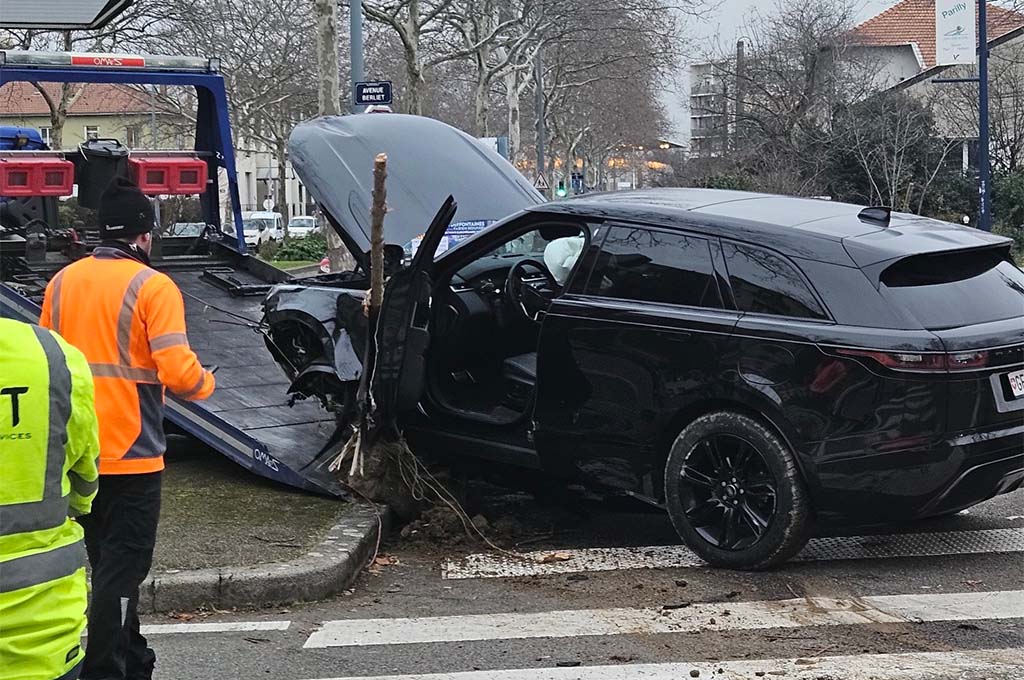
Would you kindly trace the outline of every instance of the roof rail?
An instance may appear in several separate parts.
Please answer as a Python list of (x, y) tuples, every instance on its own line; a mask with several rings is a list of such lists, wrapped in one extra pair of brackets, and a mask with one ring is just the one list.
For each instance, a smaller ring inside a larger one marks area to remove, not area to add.
[(88, 68), (110, 70), (190, 72), (199, 73), (217, 73), (220, 65), (219, 59), (214, 58), (94, 53), (52, 52), (45, 52), (10, 50), (0, 50), (0, 68), (6, 67), (42, 69)]
[(858, 218), (865, 223), (877, 225), (883, 228), (888, 228), (892, 210), (890, 207), (882, 206), (873, 206), (862, 209), (858, 214)]

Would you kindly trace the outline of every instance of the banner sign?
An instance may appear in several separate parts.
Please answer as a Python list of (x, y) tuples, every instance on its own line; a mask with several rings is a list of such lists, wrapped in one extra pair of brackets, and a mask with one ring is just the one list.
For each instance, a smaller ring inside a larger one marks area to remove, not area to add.
[[(473, 220), (452, 223), (447, 229), (439, 244), (435, 256), (441, 254), (461, 241), (474, 235), (492, 224), (494, 220)], [(423, 237), (419, 235), (403, 247), (409, 257), (415, 256)]]
[(972, 64), (977, 62), (977, 37), (974, 0), (935, 0), (936, 22), (936, 65)]

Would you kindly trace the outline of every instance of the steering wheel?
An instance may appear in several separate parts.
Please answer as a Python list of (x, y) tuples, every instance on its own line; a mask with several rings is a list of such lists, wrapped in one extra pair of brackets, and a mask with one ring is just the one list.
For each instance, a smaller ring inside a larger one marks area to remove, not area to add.
[[(540, 310), (545, 308), (550, 300), (535, 288), (524, 281), (522, 276), (527, 268), (532, 268), (541, 274), (552, 291), (558, 291), (558, 284), (552, 275), (542, 263), (533, 259), (522, 259), (511, 267), (506, 278), (504, 292), (506, 300), (511, 306), (521, 312), (528, 320), (537, 322)], [(537, 312), (529, 312), (528, 303), (537, 309)]]

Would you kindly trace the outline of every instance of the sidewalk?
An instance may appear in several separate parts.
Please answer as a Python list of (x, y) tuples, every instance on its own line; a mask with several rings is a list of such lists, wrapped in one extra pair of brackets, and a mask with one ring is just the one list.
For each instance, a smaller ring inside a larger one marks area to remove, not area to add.
[(253, 475), (208, 448), (186, 437), (170, 437), (164, 483), (160, 526), (150, 579), (144, 584), (140, 611), (188, 611), (203, 607), (221, 609), (268, 606), (327, 597), (348, 587), (375, 551), (380, 521), (373, 506), (314, 496)]

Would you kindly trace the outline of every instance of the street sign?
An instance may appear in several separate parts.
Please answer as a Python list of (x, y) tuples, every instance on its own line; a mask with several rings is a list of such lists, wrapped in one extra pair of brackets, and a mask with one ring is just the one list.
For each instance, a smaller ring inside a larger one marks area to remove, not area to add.
[(381, 105), (388, 105), (392, 104), (392, 98), (393, 90), (391, 81), (377, 81), (375, 82), (359, 82), (355, 83), (354, 104), (358, 106)]
[(977, 62), (977, 37), (974, 0), (935, 0), (936, 49), (936, 65), (972, 64)]
[(549, 188), (547, 181), (543, 174), (539, 174), (536, 178), (534, 182), (534, 188), (540, 191), (547, 191)]
[(131, 4), (131, 0), (33, 0), (29, 2), (21, 0), (0, 0), (0, 28), (51, 30), (93, 30), (101, 28), (124, 11)]

